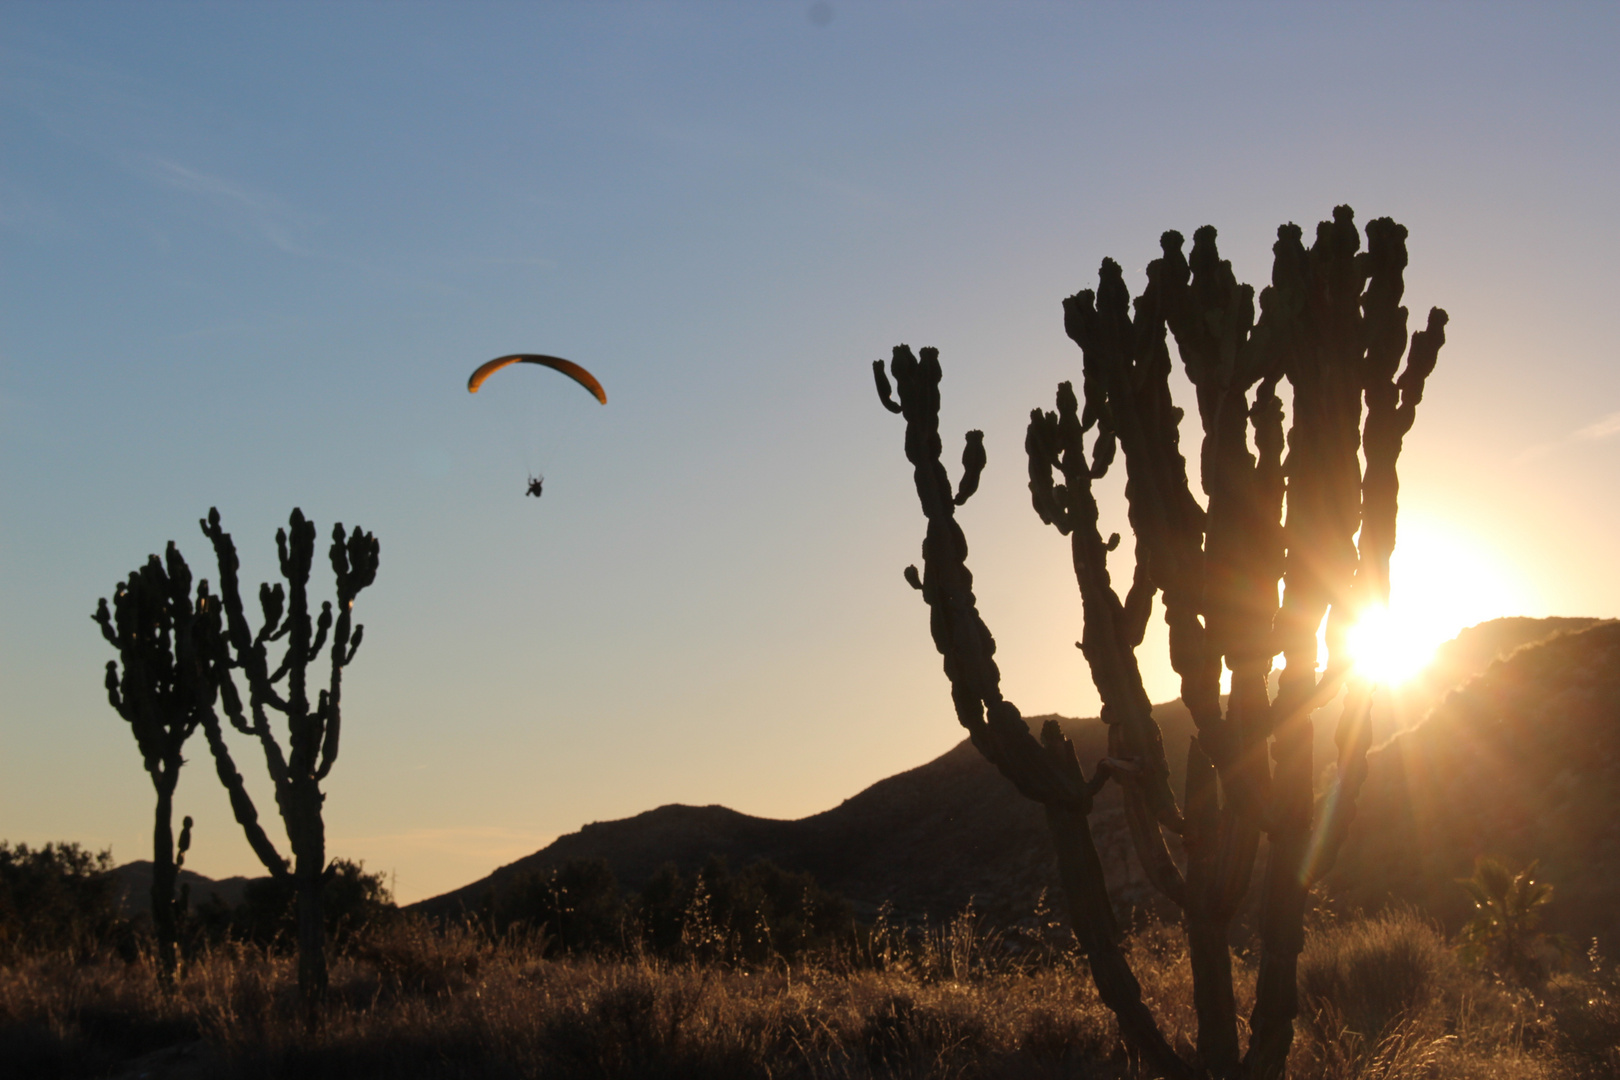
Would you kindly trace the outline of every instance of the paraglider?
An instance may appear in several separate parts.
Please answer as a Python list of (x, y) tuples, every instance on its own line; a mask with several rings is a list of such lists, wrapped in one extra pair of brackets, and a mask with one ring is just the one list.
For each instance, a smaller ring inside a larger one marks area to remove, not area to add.
[[(548, 367), (572, 379), (594, 396), (599, 403), (605, 405), (607, 401), (606, 393), (600, 382), (584, 367), (562, 358), (539, 354), (512, 354), (491, 360), (477, 367), (468, 379), (467, 388), (470, 393), (476, 393), (487, 379), (494, 373), (514, 364), (527, 363)], [(543, 493), (544, 476), (530, 473), (525, 495), (540, 498)]]
[(607, 396), (601, 384), (591, 373), (581, 366), (565, 359), (539, 354), (514, 354), (497, 358), (480, 365), (469, 378), (467, 386), (470, 393), (476, 393), (487, 378), (497, 371), (516, 363), (531, 363), (551, 368), (571, 378), (588, 391), (604, 406), (607, 402)]

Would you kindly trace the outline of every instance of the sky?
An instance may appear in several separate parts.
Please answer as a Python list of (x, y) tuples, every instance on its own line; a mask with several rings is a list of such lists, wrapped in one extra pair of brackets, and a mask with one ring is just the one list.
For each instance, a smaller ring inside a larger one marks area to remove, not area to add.
[[(150, 857), (152, 791), (129, 730), (106, 703), (95, 602), (172, 539), (200, 577), (218, 578), (196, 520), (217, 506), (242, 553), (247, 587), (274, 577), (274, 533), (292, 510), (376, 533), (382, 569), (356, 607), (366, 641), (345, 676), (343, 752), (326, 784), (329, 851), (388, 874), (402, 902), (458, 887), (583, 825), (681, 801), (788, 819), (818, 812), (960, 739), (923, 604), (901, 578), (924, 533), (897, 420), (876, 402), (869, 367), (898, 343), (941, 348), (948, 461), (963, 430), (983, 428), (990, 461), (979, 494), (962, 511), (981, 610), (997, 637), (1005, 694), (1028, 715), (1095, 713), (1066, 543), (1030, 510), (1021, 451), (1027, 413), (1080, 371), (1059, 307), (1114, 256), (1137, 291), (1161, 230), (1213, 224), (1240, 280), (1265, 284), (1277, 225), (1312, 226), (1342, 202), (1410, 228), (1406, 299), (1416, 328), (1431, 304), (1449, 311), (1448, 341), (1402, 458), (1402, 521), (1391, 606), (1436, 640), (1497, 614), (1620, 616), (1620, 372), (1613, 333), (1620, 163), (1620, 9), (1610, 5), (784, 3), (2, 5), (0, 26), (0, 839), (78, 842), (126, 860)], [(188, 867), (213, 877), (259, 873), (197, 736), (175, 805), (198, 822)], [(605, 408), (555, 372), (512, 368), (469, 396), (464, 379), (480, 361), (524, 350), (583, 362), (608, 389)], [(1142, 661), (1155, 700), (1176, 696), (1157, 618)], [(1127, 527), (1114, 476), (1103, 497), (1104, 529)], [(237, 764), (257, 777), (253, 746), (237, 742)], [(545, 474), (544, 498), (523, 497), (530, 473)]]

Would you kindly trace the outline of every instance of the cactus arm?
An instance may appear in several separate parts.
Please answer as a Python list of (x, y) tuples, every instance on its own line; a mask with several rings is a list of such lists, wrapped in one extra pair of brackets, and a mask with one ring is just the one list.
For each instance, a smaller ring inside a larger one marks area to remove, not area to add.
[(267, 716), (258, 704), (254, 704), (251, 730), (259, 741), (266, 761), (266, 765), (279, 799), (285, 788), (294, 780), (288, 759), (284, 754), (280, 745), (276, 740)]
[[(318, 711), (324, 722), (325, 731), (316, 779), (324, 779), (333, 767), (339, 751), (341, 727), (342, 670), (353, 660), (363, 636), (363, 626), (356, 626), (351, 639), (350, 629), (353, 605), (358, 593), (373, 582), (379, 562), (379, 547), (374, 536), (357, 528), (347, 536), (342, 525), (336, 524), (329, 555), (337, 582), (338, 612), (331, 636), (329, 687), (322, 692)], [(323, 610), (323, 626), (331, 622), (330, 607)], [(325, 640), (324, 631), (317, 639), (316, 648)]]
[(92, 618), (99, 624), (104, 640), (116, 647), (118, 643), (118, 637), (112, 626), (112, 619), (106, 598), (100, 598), (98, 602), (97, 610), (93, 613)]
[(306, 662), (312, 662), (317, 659), (327, 640), (332, 624), (331, 603), (327, 601), (322, 603), (322, 609), (316, 625), (316, 631), (314, 641), (309, 647)]
[[(1137, 303), (1140, 327), (1131, 324), (1129, 298), (1118, 263), (1105, 258), (1097, 292), (1083, 291), (1063, 301), (1065, 331), (1082, 349), (1086, 403), (1081, 415), (1069, 383), (1059, 386), (1057, 427), (1063, 444), (1061, 465), (1071, 512), (1071, 553), (1087, 622), (1082, 644), (1110, 722), (1123, 724), (1127, 753), (1141, 757), (1145, 768), (1141, 789), (1161, 823), (1179, 832), (1183, 825), (1169, 781), (1168, 765), (1130, 644), (1141, 608), (1121, 627), (1120, 605), (1109, 583), (1090, 480), (1101, 476), (1112, 458), (1115, 433), (1125, 454), (1130, 518), (1147, 577), (1163, 593), (1174, 669), (1183, 676), (1183, 695), (1200, 726), (1218, 722), (1218, 697), (1214, 717), (1199, 706), (1205, 697), (1191, 691), (1202, 628), (1199, 623), (1201, 511), (1186, 489), (1185, 468), (1177, 444), (1176, 425), (1181, 414), (1169, 398), (1162, 318), (1156, 324), (1147, 314), (1159, 307), (1157, 293)], [(1081, 434), (1094, 416), (1100, 428), (1092, 467), (1086, 467)]]
[(892, 386), (888, 377), (884, 370), (884, 362), (880, 359), (873, 362), (872, 367), (877, 391), (881, 404), (892, 413), (898, 414), (902, 412), (902, 406), (894, 400)]
[(251, 849), (272, 876), (284, 879), (288, 873), (286, 861), (278, 853), (259, 822), (257, 810), (234, 763), (223, 737), (217, 714), (210, 710), (202, 714), (201, 724), (216, 766), (216, 773), (227, 792), (235, 820), (242, 828)]
[(111, 707), (127, 720), (124, 703), (120, 691), (117, 663), (113, 661), (109, 661), (106, 666), (104, 684)]
[(316, 780), (323, 780), (330, 772), (338, 755), (341, 726), (341, 715), (337, 700), (330, 697), (328, 690), (321, 690), (319, 710), (326, 722), (320, 762), (316, 775)]
[[(1099, 993), (1119, 1019), (1123, 1037), (1161, 1076), (1190, 1079), (1192, 1071), (1176, 1057), (1141, 998), (1141, 989), (1122, 952), (1098, 854), (1086, 818), (1091, 806), (1091, 793), (1069, 743), (1048, 725), (1037, 742), (1016, 708), (1001, 697), (992, 636), (977, 611), (966, 561), (967, 541), (954, 519), (954, 502), (943, 464), (938, 429), (940, 371), (936, 349), (923, 349), (920, 358), (899, 345), (891, 364), (906, 425), (905, 452), (913, 465), (915, 487), (928, 525), (921, 576), (911, 569), (906, 578), (928, 602), (933, 639), (943, 659), (957, 715), (977, 749), (1023, 794), (1045, 806), (1073, 926), (1085, 949)], [(1032, 464), (1032, 493), (1039, 507), (1043, 495)], [(880, 378), (878, 394), (887, 407), (890, 399)]]
[(247, 735), (256, 735), (255, 729), (246, 719), (244, 707), (238, 689), (228, 673), (229, 665), (227, 661), (221, 661), (221, 674), (215, 676), (220, 694), (220, 702), (232, 726), (241, 733)]
[(239, 594), (239, 559), (231, 536), (223, 530), (218, 508), (211, 508), (207, 518), (199, 520), (199, 526), (214, 548), (219, 574), (219, 592), (225, 617), (225, 633), (233, 649), (241, 656), (251, 652), (254, 639), (246, 621)]
[[(294, 661), (294, 655), (289, 649), (278, 666), (269, 676), (267, 682), (272, 686), (281, 682), (287, 677)], [(286, 702), (279, 699), (278, 711), (288, 712), (290, 707)]]
[[(1103, 541), (1098, 526), (1098, 509), (1091, 489), (1092, 471), (1086, 460), (1082, 422), (1071, 384), (1065, 382), (1058, 387), (1056, 412), (1033, 417), (1025, 448), (1031, 454), (1031, 490), (1043, 489), (1061, 517), (1049, 512), (1047, 518), (1069, 534), (1072, 563), (1083, 601), (1084, 627), (1080, 644), (1103, 702), (1103, 718), (1110, 726), (1111, 753), (1139, 760), (1143, 772), (1132, 782), (1136, 792), (1152, 809), (1155, 819), (1177, 832), (1184, 826), (1170, 786), (1168, 765), (1133, 650), (1141, 638), (1154, 593), (1154, 580), (1141, 562), (1126, 604), (1122, 604), (1113, 590), (1106, 560), (1112, 544)], [(1049, 476), (1054, 465), (1064, 478), (1062, 485), (1053, 485)]]
[(982, 471), (988, 461), (983, 442), (983, 431), (973, 430), (966, 434), (964, 450), (962, 459), (963, 471), (956, 494), (953, 500), (955, 506), (962, 506), (977, 491)]
[(1136, 777), (1120, 777), (1127, 823), (1134, 849), (1150, 882), (1179, 908), (1185, 908), (1187, 901), (1185, 879), (1166, 843), (1159, 821), (1154, 814), (1149, 800), (1140, 789)]

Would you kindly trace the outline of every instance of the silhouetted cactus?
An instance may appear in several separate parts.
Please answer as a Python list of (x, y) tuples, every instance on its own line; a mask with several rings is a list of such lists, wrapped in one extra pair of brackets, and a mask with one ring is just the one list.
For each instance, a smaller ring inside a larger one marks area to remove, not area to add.
[[(380, 545), (371, 534), (335, 525), (329, 555), (336, 579), (336, 603), (322, 602), (319, 617), (311, 617), (309, 579), (314, 559), (316, 527), (296, 508), (276, 538), (283, 583), (260, 585), (261, 627), (252, 631), (240, 598), (237, 553), (231, 536), (223, 530), (216, 508), (200, 526), (213, 544), (218, 562), (223, 625), (216, 618), (210, 667), (225, 714), (236, 729), (259, 740), (294, 858), (291, 870), (259, 824), (257, 812), (229, 753), (216, 715), (211, 710), (202, 720), (218, 773), (251, 846), (273, 877), (291, 877), (298, 899), (299, 987), (311, 1009), (324, 995), (327, 982), (322, 887), (331, 872), (326, 857), (321, 784), (333, 767), (339, 750), (342, 670), (353, 660), (364, 630), (351, 624), (353, 603), (358, 593), (375, 581)], [(330, 640), (327, 684), (310, 703), (309, 669)], [(271, 712), (285, 716), (289, 745), (285, 752), (272, 731)], [(272, 667), (268, 645), (285, 640), (281, 659)], [(231, 672), (241, 672), (248, 689), (246, 707)]]
[(131, 727), (156, 793), (151, 908), (162, 983), (171, 984), (177, 965), (178, 920), (186, 905), (186, 897), (176, 898), (175, 885), (190, 843), (192, 818), (184, 818), (177, 854), (172, 828), (173, 796), (183, 761), (182, 746), (214, 704), (216, 690), (207, 670), (209, 618), (217, 612), (217, 599), (209, 594), (206, 580), (199, 582), (193, 602), (190, 570), (172, 541), (162, 561), (156, 555), (116, 587), (111, 605), (101, 598), (93, 616), (106, 640), (118, 650), (121, 660), (107, 662), (105, 684), (110, 704)]
[[(1398, 495), (1396, 460), (1444, 338), (1445, 313), (1435, 308), (1408, 348), (1403, 287), (1406, 229), (1385, 218), (1369, 222), (1364, 253), (1349, 207), (1338, 207), (1307, 250), (1296, 225), (1279, 228), (1271, 285), (1256, 297), (1218, 256), (1213, 227), (1198, 229), (1189, 262), (1178, 233), (1166, 232), (1143, 294), (1131, 302), (1117, 263), (1103, 261), (1100, 285), (1064, 301), (1065, 331), (1083, 350), (1083, 403), (1068, 382), (1058, 388), (1056, 412), (1033, 411), (1026, 438), (1031, 497), (1038, 516), (1068, 536), (1085, 617), (1081, 646), (1102, 700), (1110, 753), (1088, 781), (1053, 723), (1038, 746), (999, 689), (990, 635), (978, 615), (940, 453), (937, 351), (896, 348), (891, 366), (900, 390), (896, 405), (880, 362), (874, 365), (881, 400), (907, 419), (906, 449), (928, 524), (922, 576), (908, 566), (906, 579), (924, 592), (959, 716), (977, 747), (1028, 796), (1047, 807), (1070, 912), (1105, 1000), (1119, 1015), (1123, 1035), (1163, 1076), (1281, 1077), (1298, 1009), (1296, 979), (1306, 893), (1339, 850), (1365, 771), (1372, 687), (1352, 678), (1336, 733), (1339, 755), (1333, 787), (1313, 812), (1312, 713), (1336, 695), (1350, 674), (1344, 634), (1364, 607), (1386, 601)], [(1148, 1014), (1114, 941), (1117, 935), (1086, 818), (1092, 793), (1111, 777), (1121, 784), (1132, 843), (1149, 879), (1185, 912), (1199, 1023), (1196, 1062), (1177, 1060)], [(1186, 808), (1176, 805), (1159, 730), (1135, 660), (1156, 593), (1163, 593), (1171, 661), (1198, 732), (1187, 757)], [(1262, 832), (1270, 838), (1261, 914), (1262, 945), (1248, 1053), (1241, 1057), (1226, 932), (1249, 885)], [(1122, 449), (1137, 566), (1124, 599), (1113, 588), (1105, 560), (1119, 538), (1102, 539), (1091, 483), (1104, 475)], [(1203, 432), (1198, 467), (1207, 507), (1192, 496), (1179, 443), (1182, 411), (1171, 402), (1169, 332), (1194, 389)], [(961, 493), (957, 505), (973, 492), (984, 457), (972, 432)], [(1286, 378), (1294, 393), (1286, 459), (1279, 383)], [(1318, 674), (1316, 632), (1327, 617), (1327, 668)], [(1287, 661), (1272, 702), (1268, 682), (1278, 652)], [(1232, 671), (1231, 694), (1222, 708), (1222, 664)], [(1179, 835), (1179, 862), (1163, 832)]]

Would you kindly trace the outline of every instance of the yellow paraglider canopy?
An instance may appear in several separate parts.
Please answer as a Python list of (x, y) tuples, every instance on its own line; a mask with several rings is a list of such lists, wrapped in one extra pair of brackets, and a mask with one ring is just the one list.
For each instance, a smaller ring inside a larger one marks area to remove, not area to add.
[(476, 393), (485, 380), (496, 371), (516, 363), (531, 363), (551, 368), (571, 378), (587, 390), (604, 406), (607, 402), (606, 393), (599, 381), (585, 368), (568, 360), (557, 357), (538, 354), (513, 354), (491, 360), (479, 366), (469, 378), (467, 386), (470, 393)]

